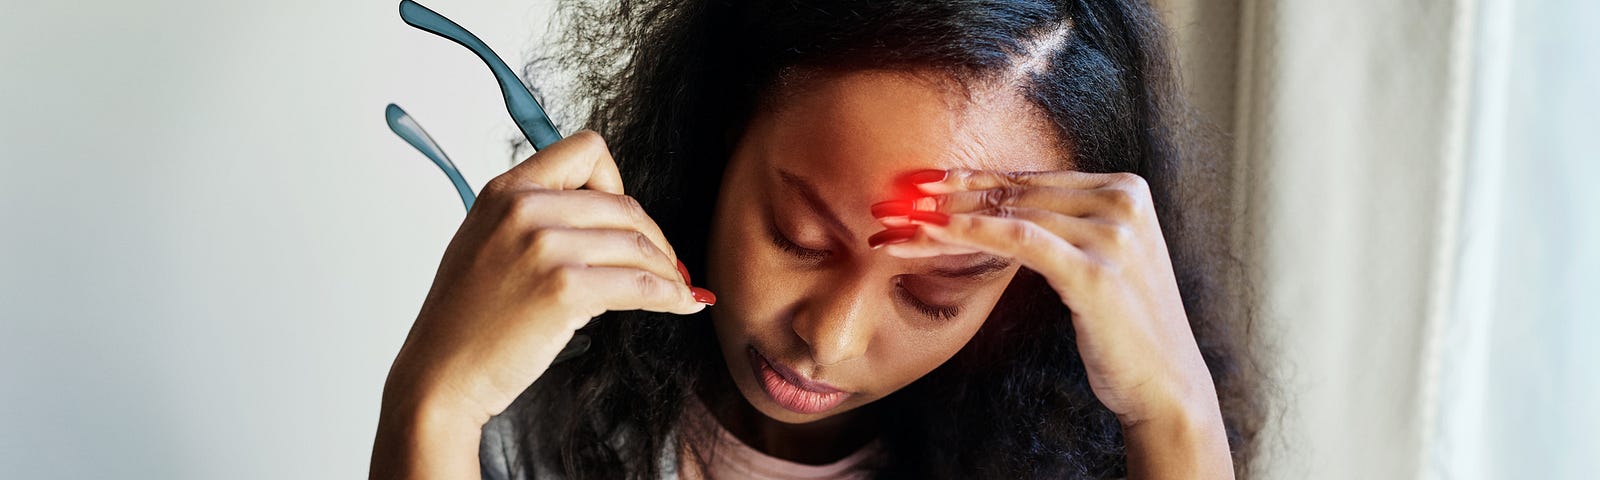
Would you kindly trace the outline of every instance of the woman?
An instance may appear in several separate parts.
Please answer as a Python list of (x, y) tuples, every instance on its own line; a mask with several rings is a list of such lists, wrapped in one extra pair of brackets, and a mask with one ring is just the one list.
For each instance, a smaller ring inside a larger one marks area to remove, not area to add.
[[(1257, 378), (1243, 335), (1249, 320), (1237, 265), (1229, 261), (1221, 203), (1205, 195), (1215, 160), (1189, 140), (1158, 17), (1138, 0), (992, 1), (654, 1), (563, 5), (565, 50), (533, 67), (575, 69), (592, 126), (540, 152), (489, 183), (444, 254), (434, 285), (388, 377), (373, 461), (373, 477), (710, 478), (761, 476), (776, 478), (1228, 478), (1245, 471), (1258, 427)], [(552, 360), (576, 331), (595, 340), (588, 353), (552, 367)]]

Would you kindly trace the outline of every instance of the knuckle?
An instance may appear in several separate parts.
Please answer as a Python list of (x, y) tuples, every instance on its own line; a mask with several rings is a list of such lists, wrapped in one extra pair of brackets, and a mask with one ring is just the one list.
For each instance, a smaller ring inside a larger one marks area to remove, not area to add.
[(980, 202), (984, 208), (997, 208), (1009, 205), (1018, 193), (1018, 188), (1011, 186), (1006, 186), (997, 188), (986, 190), (980, 195)]
[(507, 189), (507, 181), (504, 174), (493, 178), (485, 183), (484, 187), (480, 190), (479, 195), (480, 200), (487, 199), (492, 200), (500, 198)]
[(529, 258), (536, 262), (541, 259), (549, 257), (557, 243), (555, 238), (558, 234), (555, 229), (537, 229), (529, 233), (526, 245), (525, 250)]
[(1093, 260), (1086, 263), (1082, 268), (1080, 273), (1084, 282), (1090, 285), (1103, 285), (1113, 280), (1116, 276), (1120, 275), (1121, 267), (1119, 264), (1102, 260)]
[(581, 266), (568, 264), (551, 269), (543, 285), (545, 291), (556, 304), (570, 306), (577, 304), (579, 300), (576, 296), (583, 290), (578, 286)]
[(1118, 247), (1126, 246), (1131, 242), (1133, 235), (1132, 229), (1126, 225), (1122, 224), (1112, 224), (1104, 227), (1102, 235), (1110, 245)]
[(644, 258), (650, 258), (655, 256), (657, 249), (653, 241), (648, 236), (641, 232), (634, 231), (630, 235), (634, 248), (639, 255)]
[(999, 207), (1002, 203), (999, 197), (1000, 193), (997, 189), (992, 189), (980, 192), (977, 197), (980, 208), (991, 209)]
[(514, 221), (518, 219), (528, 218), (533, 214), (541, 196), (539, 191), (527, 191), (518, 193), (505, 195), (505, 200), (506, 206), (504, 211), (506, 220)]
[(1048, 172), (1034, 171), (1009, 171), (1004, 173), (1003, 178), (1007, 184), (1016, 186), (1031, 185)]
[(592, 130), (582, 130), (566, 138), (575, 142), (575, 150), (583, 154), (570, 157), (574, 160), (581, 159), (585, 161), (610, 158), (610, 151), (606, 140), (598, 133)]
[(615, 195), (618, 206), (628, 221), (635, 225), (642, 224), (647, 217), (641, 205), (636, 199), (631, 196), (625, 195)]
[(526, 190), (530, 185), (523, 185), (518, 182), (526, 182), (510, 172), (499, 175), (489, 180), (480, 191), (478, 195), (480, 201), (496, 202), (514, 198), (519, 190)]
[(1019, 249), (1029, 249), (1040, 243), (1038, 230), (1032, 227), (1029, 223), (1013, 221), (1014, 222), (1007, 222), (1004, 235), (1014, 243)]
[(964, 168), (947, 170), (947, 175), (955, 180), (956, 184), (964, 188), (965, 188), (973, 184), (977, 173), (976, 171)]
[(1148, 191), (1148, 182), (1144, 177), (1130, 172), (1119, 172), (1114, 174), (1114, 183), (1130, 189)]
[(1016, 185), (1011, 185), (999, 189), (1005, 205), (1011, 204), (1021, 198), (1027, 191), (1027, 187)]
[(652, 273), (641, 270), (632, 274), (631, 280), (634, 285), (635, 290), (641, 298), (658, 298), (663, 292), (663, 286)]
[(1006, 185), (1014, 185), (1022, 183), (1024, 180), (1021, 173), (1022, 172), (1006, 171), (1000, 173), (1000, 177)]
[(583, 129), (569, 135), (566, 139), (586, 149), (597, 149), (603, 151), (607, 148), (606, 142), (602, 136), (596, 131), (589, 129)]
[(1112, 213), (1125, 217), (1130, 217), (1136, 212), (1139, 207), (1138, 201), (1136, 195), (1126, 190), (1113, 188), (1105, 190), (1103, 195)]
[(1091, 261), (1082, 266), (1079, 271), (1082, 279), (1085, 283), (1092, 284), (1096, 284), (1101, 282), (1107, 277), (1107, 265), (1098, 261)]

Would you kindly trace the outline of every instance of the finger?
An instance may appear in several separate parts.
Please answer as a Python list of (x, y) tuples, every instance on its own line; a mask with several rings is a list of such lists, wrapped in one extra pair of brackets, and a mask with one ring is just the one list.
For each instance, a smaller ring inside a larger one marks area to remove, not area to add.
[(907, 215), (914, 211), (923, 211), (945, 213), (969, 213), (997, 208), (1012, 207), (1048, 210), (1071, 216), (1089, 216), (1118, 201), (1122, 194), (1115, 190), (1099, 189), (1084, 190), (1075, 188), (1047, 186), (1043, 187), (1006, 187), (969, 191), (963, 190), (911, 199), (884, 201), (871, 206), (871, 214), (886, 224), (905, 224)]
[[(1043, 275), (1064, 299), (1070, 298), (1067, 294), (1095, 274), (1101, 266), (1088, 252), (1038, 223), (1018, 218), (976, 214), (950, 214), (943, 225), (931, 222), (920, 225), (921, 234), (935, 241), (973, 248), (995, 255), (1017, 259), (1023, 266)], [(1084, 220), (1061, 216), (1067, 222)]]
[(676, 262), (678, 257), (659, 226), (632, 197), (591, 190), (528, 190), (513, 195), (505, 214), (511, 225), (530, 227), (552, 227), (635, 230), (647, 236), (655, 246)]
[[(1119, 222), (1091, 217), (1079, 217), (1062, 214), (1051, 210), (1016, 207), (998, 207), (969, 213), (997, 218), (1018, 220), (1036, 225), (1076, 247), (1093, 255), (1103, 253), (1102, 248), (1127, 242), (1132, 231)], [(926, 216), (919, 215), (914, 222), (918, 225), (946, 223), (949, 221), (932, 215)]]
[[(1098, 219), (1074, 217), (1047, 210), (1016, 207), (998, 207), (969, 213), (994, 217), (1016, 219), (1035, 224), (1082, 250), (1094, 251), (1110, 244), (1125, 242), (1132, 233), (1120, 223)], [(905, 258), (920, 258), (929, 256), (974, 253), (980, 250), (965, 246), (948, 244), (925, 234), (911, 236), (906, 240), (895, 244), (893, 248), (884, 247), (888, 254)], [(918, 212), (911, 216), (903, 217), (909, 226), (949, 223), (949, 216), (934, 212)], [(896, 226), (885, 231), (899, 230)]]
[(581, 130), (561, 140), (538, 152), (494, 179), (485, 187), (485, 191), (516, 191), (530, 187), (559, 190), (576, 190), (582, 187), (617, 195), (624, 194), (622, 181), (618, 169), (606, 143), (600, 135), (590, 130)]
[(935, 175), (923, 174), (919, 179), (935, 180), (930, 182), (914, 183), (919, 190), (927, 194), (940, 194), (966, 190), (983, 190), (1008, 187), (1033, 186), (1050, 186), (1081, 189), (1091, 189), (1103, 187), (1118, 182), (1129, 180), (1124, 177), (1132, 175), (1119, 173), (1107, 174), (1099, 174), (1068, 170), (1042, 171), (1004, 171), (965, 169), (948, 169), (942, 179)]
[(677, 268), (676, 261), (658, 248), (649, 237), (635, 230), (567, 228), (543, 228), (529, 234), (525, 257), (527, 262), (536, 265), (547, 265), (563, 263), (576, 263), (588, 266), (625, 267), (640, 269), (665, 277), (678, 279), (681, 284), (687, 281)]
[(570, 300), (589, 307), (588, 317), (592, 318), (606, 311), (642, 310), (686, 315), (701, 311), (715, 299), (705, 302), (695, 300), (697, 293), (673, 276), (667, 277), (636, 268), (570, 265), (559, 270), (556, 279), (558, 283), (571, 286), (567, 289)]
[(963, 255), (975, 253), (980, 253), (977, 249), (955, 245), (934, 240), (921, 233), (921, 229), (914, 226), (896, 228), (892, 227), (869, 238), (869, 246), (874, 249), (880, 249), (893, 256), (904, 258), (924, 258), (945, 255)]

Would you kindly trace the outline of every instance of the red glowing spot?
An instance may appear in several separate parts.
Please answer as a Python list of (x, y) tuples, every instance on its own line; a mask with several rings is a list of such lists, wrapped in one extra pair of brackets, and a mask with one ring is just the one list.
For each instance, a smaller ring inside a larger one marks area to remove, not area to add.
[(933, 199), (919, 189), (918, 184), (942, 181), (946, 177), (946, 170), (926, 169), (904, 173), (898, 176), (893, 182), (891, 189), (891, 201), (903, 202), (917, 210), (932, 210), (934, 205)]

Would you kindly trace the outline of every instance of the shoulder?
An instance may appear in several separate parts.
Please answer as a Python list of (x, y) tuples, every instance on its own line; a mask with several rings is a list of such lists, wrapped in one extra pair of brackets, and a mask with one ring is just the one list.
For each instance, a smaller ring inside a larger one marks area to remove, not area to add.
[(488, 480), (538, 480), (562, 478), (557, 469), (545, 464), (535, 456), (524, 455), (524, 453), (537, 451), (537, 437), (532, 430), (536, 410), (527, 395), (523, 395), (502, 413), (492, 418), (483, 426), (479, 452), (481, 477)]
[[(558, 415), (554, 412), (541, 412), (525, 394), (515, 402), (504, 412), (494, 417), (483, 427), (479, 450), (480, 472), (482, 478), (489, 480), (543, 480), (564, 478), (558, 465), (548, 464), (535, 455), (526, 455), (525, 452), (538, 452), (538, 435), (533, 429), (541, 415)], [(670, 448), (664, 448), (659, 458), (664, 478), (677, 478), (677, 452)]]

